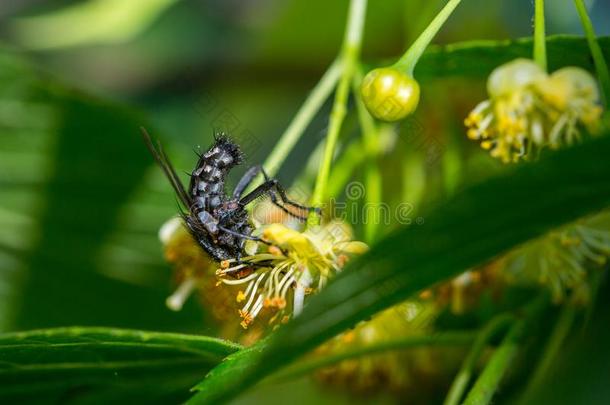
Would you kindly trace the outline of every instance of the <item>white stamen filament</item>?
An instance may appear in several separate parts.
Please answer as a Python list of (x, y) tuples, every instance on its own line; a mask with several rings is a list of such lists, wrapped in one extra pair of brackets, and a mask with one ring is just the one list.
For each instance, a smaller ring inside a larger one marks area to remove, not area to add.
[(284, 301), (288, 290), (291, 286), (296, 280), (294, 277), (290, 277), (288, 281), (283, 288), (281, 292), (280, 297)]
[(262, 294), (260, 294), (250, 314), (253, 320), (255, 318), (263, 307), (263, 305), (264, 299)]
[(602, 254), (596, 253), (591, 250), (587, 244), (583, 244), (576, 250), (579, 250), (584, 256), (590, 260), (599, 264), (604, 264), (606, 260), (606, 259)]
[(277, 291), (279, 288), (279, 284), (280, 282), (279, 277), (281, 273), (286, 267), (290, 265), (290, 261), (287, 261), (275, 267), (272, 273), (273, 279), (274, 291)]
[(296, 284), (297, 284), (294, 294), (293, 305), (293, 312), (294, 316), (298, 316), (302, 312), (304, 300), (306, 289), (310, 286), (313, 279), (308, 268), (305, 268)]
[(182, 282), (173, 294), (169, 296), (166, 300), (166, 305), (170, 310), (175, 311), (180, 311), (182, 308), (186, 300), (192, 293), (196, 286), (196, 282), (194, 278), (190, 277)]
[(479, 132), (481, 132), (488, 128), (490, 124), (494, 117), (491, 113), (484, 117), (479, 126)]
[(250, 298), (248, 300), (246, 304), (242, 309), (243, 312), (247, 312), (253, 302), (255, 296), (258, 289), (258, 287), (263, 278), (265, 277), (266, 273), (264, 273), (260, 275), (260, 276), (256, 281), (256, 282), (250, 284), (247, 291), (249, 291), (252, 286), (252, 290), (250, 294)]
[(282, 289), (288, 279), (291, 278), (292, 275), (294, 271), (294, 269), (292, 266), (291, 268), (284, 276), (280, 282), (277, 288), (278, 292)]
[(472, 110), (471, 114), (477, 114), (481, 113), (484, 109), (486, 109), (490, 106), (491, 102), (489, 99), (481, 102)]
[(567, 115), (563, 114), (557, 121), (551, 130), (549, 134), (549, 141), (551, 145), (557, 145), (562, 130), (567, 122)]
[(603, 237), (600, 237), (601, 241), (588, 234), (593, 230), (586, 229), (588, 230), (584, 230), (578, 229), (579, 233), (581, 237), (587, 244), (595, 249), (600, 251), (606, 254), (610, 254), (610, 247), (607, 240), (606, 242)]
[(231, 285), (236, 285), (245, 283), (257, 277), (258, 276), (257, 272), (252, 274), (244, 278), (238, 279), (221, 279), (221, 280), (224, 284)]
[(322, 275), (321, 275), (318, 282), (318, 290), (322, 290), (325, 286), (327, 282), (328, 278), (326, 276)]

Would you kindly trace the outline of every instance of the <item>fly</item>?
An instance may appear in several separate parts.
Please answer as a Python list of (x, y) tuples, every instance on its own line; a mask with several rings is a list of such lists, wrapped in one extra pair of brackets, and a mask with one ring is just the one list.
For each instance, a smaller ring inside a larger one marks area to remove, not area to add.
[[(287, 196), (285, 190), (276, 179), (269, 178), (260, 164), (249, 168), (235, 187), (231, 195), (226, 194), (225, 181), (230, 170), (243, 162), (243, 155), (238, 145), (224, 134), (215, 135), (215, 142), (205, 153), (200, 155), (197, 163), (191, 174), (188, 189), (185, 188), (159, 142), (155, 148), (150, 136), (145, 129), (141, 128), (142, 134), (147, 147), (165, 174), (173, 188), (184, 210), (181, 214), (190, 232), (202, 249), (208, 253), (210, 257), (219, 262), (235, 258), (239, 263), (244, 253), (246, 240), (268, 243), (258, 237), (251, 235), (254, 229), (246, 206), (258, 198), (266, 195), (270, 197), (272, 202), (286, 213), (301, 220), (306, 220), (306, 216), (293, 211), (295, 209), (302, 213), (309, 212), (321, 213), (319, 209), (302, 205), (290, 200)], [(246, 189), (261, 172), (265, 181), (249, 193), (245, 193)]]

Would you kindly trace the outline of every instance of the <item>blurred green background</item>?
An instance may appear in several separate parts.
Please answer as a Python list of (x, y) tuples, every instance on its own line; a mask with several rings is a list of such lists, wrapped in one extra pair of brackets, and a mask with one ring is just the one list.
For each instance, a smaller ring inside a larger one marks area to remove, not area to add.
[[(195, 159), (193, 147), (209, 145), (214, 129), (230, 131), (245, 147), (249, 164), (263, 161), (307, 94), (336, 55), (341, 42), (348, 5), (347, 0), (248, 0), (244, 1), (110, 0), (66, 1), (25, 0), (0, 4), (0, 331), (72, 325), (95, 325), (216, 334), (215, 325), (193, 299), (178, 313), (166, 309), (165, 298), (172, 290), (171, 273), (163, 261), (157, 230), (164, 221), (176, 213), (175, 197), (140, 141), (138, 126), (145, 125), (163, 141), (179, 170), (190, 171)], [(463, 136), (461, 117), (484, 96), (484, 81), (449, 77), (425, 77), (421, 83), (424, 90), (421, 107), (415, 117), (428, 135), (440, 141), (443, 158), (459, 155), (459, 162), (442, 175), (441, 158), (425, 162), (426, 200), (441, 197), (462, 184), (488, 175), (498, 167)], [(365, 27), (363, 59), (370, 63), (398, 56), (438, 11), (442, 1), (371, 0)], [(474, 39), (507, 39), (531, 35), (531, 1), (464, 0), (434, 42), (441, 44)], [(329, 109), (326, 105), (277, 176), (288, 185), (302, 172), (311, 151), (325, 134)], [(573, 5), (559, 0), (548, 0), (547, 5), (548, 33), (582, 34)], [(610, 35), (610, 2), (588, 1), (598, 35)], [(382, 168), (387, 171), (400, 160), (408, 145), (398, 142)], [(396, 202), (404, 194), (399, 185), (388, 183), (383, 199)], [(345, 132), (356, 131), (348, 118)]]
[[(121, 326), (213, 333), (202, 319), (207, 315), (192, 302), (182, 312), (172, 313), (164, 307), (164, 298), (171, 290), (170, 274), (163, 262), (156, 234), (161, 223), (177, 211), (173, 195), (140, 142), (137, 127), (144, 124), (165, 141), (177, 167), (187, 172), (194, 162), (193, 147), (209, 143), (214, 127), (230, 131), (238, 140), (247, 141), (247, 159), (251, 164), (262, 161), (339, 48), (347, 10), (348, 1), (202, 1), (144, 0), (131, 2), (91, 0), (87, 1), (26, 1), (1, 3), (0, 106), (0, 329), (8, 330), (78, 324)], [(459, 181), (482, 176), (479, 163), (488, 159), (461, 138), (460, 118), (484, 93), (484, 82), (442, 77), (426, 78), (424, 82), (423, 104), (416, 117), (433, 136), (465, 155), (475, 154), (472, 170), (464, 168)], [(442, 1), (386, 1), (369, 4), (362, 58), (372, 62), (399, 55), (439, 9)], [(531, 34), (531, 1), (464, 1), (435, 40), (439, 44), (472, 39), (507, 39)], [(278, 176), (288, 185), (304, 167), (310, 152), (325, 133), (328, 105), (314, 122)], [(574, 8), (556, 0), (547, 2), (548, 33), (581, 33)], [(610, 4), (599, 1), (591, 4), (591, 14), (600, 35), (609, 33)], [(432, 189), (440, 163), (434, 160), (427, 169)], [(445, 97), (448, 89), (469, 88), (468, 95)], [(390, 187), (384, 199), (398, 199), (400, 190)], [(449, 137), (439, 121), (451, 122)]]

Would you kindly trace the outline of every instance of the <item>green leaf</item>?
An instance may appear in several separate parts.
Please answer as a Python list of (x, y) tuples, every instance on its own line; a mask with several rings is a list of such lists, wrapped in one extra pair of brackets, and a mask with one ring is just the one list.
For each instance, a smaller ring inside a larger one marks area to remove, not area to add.
[[(144, 146), (139, 131), (140, 125), (147, 125), (147, 119), (139, 112), (115, 102), (101, 100), (74, 90), (46, 76), (14, 52), (0, 52), (0, 302), (0, 331), (72, 325), (107, 325), (139, 328), (180, 329), (200, 327), (201, 321), (194, 304), (177, 314), (166, 309), (164, 300), (169, 291), (167, 266), (162, 265), (162, 254), (157, 236), (158, 227), (176, 212), (173, 193)], [(155, 180), (167, 193), (159, 193), (145, 177), (147, 170), (156, 175)]]
[[(440, 46), (430, 46), (422, 56), (415, 69), (414, 76), (419, 79), (436, 79), (448, 76), (475, 77), (483, 78), (490, 74), (492, 70), (502, 64), (517, 58), (532, 58), (533, 42), (531, 38), (499, 41), (481, 40), (463, 42)], [(547, 60), (549, 71), (553, 71), (564, 66), (578, 66), (592, 72), (595, 70), (586, 39), (582, 37), (563, 35), (547, 36)], [(598, 40), (605, 58), (610, 58), (610, 37), (600, 37)]]
[(548, 156), (537, 163), (523, 164), (483, 183), (474, 185), (424, 215), (425, 223), (402, 228), (383, 240), (368, 253), (352, 263), (320, 294), (311, 298), (301, 315), (271, 336), (268, 345), (260, 344), (245, 353), (238, 352), (213, 370), (196, 388), (200, 392), (191, 400), (196, 403), (216, 403), (231, 398), (255, 383), (331, 337), (379, 311), (403, 300), (425, 288), (454, 276), (471, 267), (482, 263), (518, 244), (538, 236), (551, 229), (610, 205), (610, 137), (606, 136)]
[(215, 366), (226, 356), (240, 349), (239, 345), (223, 340), (200, 336), (119, 329), (71, 327), (5, 334), (0, 336), (0, 400), (15, 402), (22, 400), (39, 398), (43, 394), (46, 403), (69, 399), (73, 401), (95, 400), (115, 398), (124, 399), (132, 395), (141, 400), (142, 396), (156, 399), (175, 396), (184, 398), (193, 382), (203, 373)]

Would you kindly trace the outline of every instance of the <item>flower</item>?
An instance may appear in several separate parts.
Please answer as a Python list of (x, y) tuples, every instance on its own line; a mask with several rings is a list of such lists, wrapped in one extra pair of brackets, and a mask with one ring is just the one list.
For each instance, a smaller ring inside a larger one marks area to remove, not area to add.
[[(311, 227), (306, 232), (299, 232), (282, 223), (273, 223), (260, 226), (257, 230), (265, 243), (247, 243), (246, 250), (250, 255), (242, 258), (240, 262), (234, 259), (221, 262), (219, 269), (217, 263), (213, 262), (192, 237), (181, 218), (172, 218), (160, 228), (159, 237), (164, 246), (165, 259), (173, 266), (178, 287), (166, 302), (169, 309), (179, 311), (189, 296), (196, 292), (207, 309), (220, 321), (226, 336), (234, 338), (236, 333), (230, 325), (240, 326), (228, 322), (233, 319), (237, 302), (242, 328), (247, 329), (262, 312), (266, 312), (264, 317), (270, 324), (287, 321), (292, 314), (297, 315), (302, 309), (306, 295), (319, 291), (334, 274), (340, 271), (353, 255), (362, 253), (369, 248), (364, 243), (352, 240), (352, 229), (341, 221), (332, 221), (323, 226)], [(263, 329), (257, 327), (246, 340), (250, 343), (262, 335)]]
[(509, 283), (526, 285), (539, 284), (547, 287), (551, 292), (553, 300), (558, 303), (564, 301), (569, 292), (573, 293), (572, 297), (581, 304), (589, 301), (590, 275), (592, 271), (603, 268), (610, 256), (610, 220), (610, 211), (606, 211), (593, 217), (581, 220), (550, 233), (508, 254), (504, 259), (504, 266), (503, 273)]
[(594, 131), (601, 116), (601, 110), (596, 82), (590, 74), (582, 69), (574, 67), (565, 67), (549, 75), (532, 60), (524, 59), (517, 59), (496, 68), (488, 78), (487, 88), (490, 98), (478, 104), (465, 119), (467, 135), (470, 139), (479, 141), (482, 148), (490, 151), (491, 156), (501, 159), (505, 163), (517, 161), (526, 156), (533, 147), (541, 148), (545, 146), (556, 148), (564, 143), (570, 144), (580, 136), (578, 126), (582, 124), (590, 131)]
[(263, 227), (261, 237), (271, 245), (265, 247), (261, 246), (261, 252), (242, 258), (242, 263), (238, 263), (234, 260), (223, 262), (217, 274), (223, 284), (245, 286), (236, 294), (236, 301), (243, 304), (238, 313), (242, 319), (241, 324), (246, 329), (262, 311), (269, 310), (275, 313), (268, 323), (286, 322), (291, 314), (298, 315), (302, 309), (306, 295), (319, 291), (334, 274), (340, 271), (352, 255), (363, 253), (368, 248), (364, 243), (351, 240), (352, 232), (346, 224), (338, 221), (332, 221), (321, 227), (300, 232), (278, 223), (271, 224)]
[(545, 105), (552, 107), (548, 111), (549, 118), (552, 124), (548, 134), (548, 142), (553, 149), (561, 146), (562, 140), (568, 144), (572, 143), (580, 136), (576, 125), (581, 122), (591, 133), (597, 129), (601, 115), (602, 109), (598, 104), (600, 100), (600, 96), (595, 79), (583, 69), (575, 67), (565, 67), (559, 70), (535, 84)]
[[(316, 380), (329, 389), (345, 389), (355, 396), (379, 394), (392, 395), (402, 401), (407, 400), (411, 403), (438, 403), (438, 393), (456, 371), (464, 351), (464, 347), (442, 347), (435, 345), (431, 345), (405, 350), (389, 350), (345, 360), (333, 365), (317, 370), (315, 374)], [(315, 358), (340, 357), (343, 353), (373, 346), (380, 346), (403, 339), (423, 337), (436, 333), (435, 322), (444, 309), (437, 301), (430, 299), (411, 299), (385, 310), (373, 316), (371, 320), (359, 323), (352, 329), (341, 334), (318, 347), (310, 356)]]

